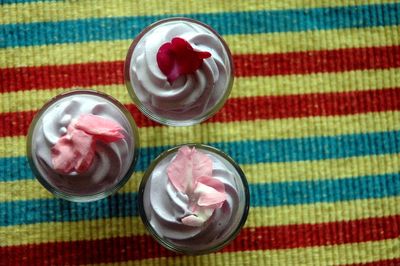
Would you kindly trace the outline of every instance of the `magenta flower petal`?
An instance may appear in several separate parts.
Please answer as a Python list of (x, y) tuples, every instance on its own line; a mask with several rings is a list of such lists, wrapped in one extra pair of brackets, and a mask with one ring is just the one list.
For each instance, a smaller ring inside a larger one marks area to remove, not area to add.
[(157, 63), (161, 71), (166, 75), (169, 82), (172, 83), (178, 76), (179, 78), (179, 73), (176, 69), (174, 72), (176, 73), (172, 74), (175, 65), (176, 65), (173, 53), (172, 52), (171, 43), (164, 43), (159, 49), (157, 55)]
[(163, 44), (159, 49), (157, 53), (157, 63), (162, 73), (166, 75), (169, 83), (171, 84), (182, 75), (192, 74), (202, 66), (203, 60), (211, 56), (211, 53), (204, 51), (195, 51), (188, 41), (178, 37), (175, 37), (169, 42)]

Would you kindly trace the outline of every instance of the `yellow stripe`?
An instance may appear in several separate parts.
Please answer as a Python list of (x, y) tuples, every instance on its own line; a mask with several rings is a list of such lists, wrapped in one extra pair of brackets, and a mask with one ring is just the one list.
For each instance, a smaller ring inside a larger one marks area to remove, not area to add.
[(326, 0), (319, 1), (309, 0), (304, 1), (300, 0), (266, 1), (261, 1), (253, 0), (247, 1), (233, 0), (228, 2), (222, 1), (205, 0), (199, 1), (192, 0), (188, 1), (169, 1), (151, 0), (144, 2), (136, 0), (135, 1), (125, 0), (115, 0), (112, 2), (105, 0), (100, 0), (94, 1), (85, 0), (81, 1), (38, 2), (30, 3), (3, 5), (2, 8), (3, 13), (0, 17), (0, 24), (13, 23), (25, 23), (45, 21), (55, 21), (105, 17), (141, 16), (152, 15), (206, 13), (245, 11), (288, 9), (304, 8), (343, 6), (350, 6), (377, 3), (390, 3), (394, 0), (382, 0), (378, 1), (364, 0), (348, 0), (344, 1)]
[[(54, 196), (43, 187), (39, 182), (34, 179), (24, 179), (26, 180), (10, 181), (0, 181), (0, 191), (2, 191), (0, 194), (0, 202), (6, 202), (22, 200), (45, 199), (54, 198)], [(135, 172), (131, 177), (129, 181), (124, 185), (118, 193), (137, 192), (139, 187), (140, 182), (143, 176), (143, 172)]]
[(338, 178), (345, 178), (357, 176), (378, 175), (400, 172), (400, 158), (399, 154), (389, 154), (385, 155), (373, 155), (358, 157), (312, 161), (287, 162), (271, 163), (264, 163), (252, 165), (240, 165), (251, 183), (277, 182), (318, 180)]
[[(244, 140), (266, 140), (292, 138), (302, 138), (306, 137), (351, 134), (380, 131), (392, 131), (400, 129), (400, 112), (379, 112), (377, 113), (371, 113), (342, 116), (313, 117), (266, 120), (245, 121), (224, 123), (205, 123), (187, 127), (169, 127), (165, 126), (149, 127), (144, 127), (139, 129), (140, 143), (141, 147), (149, 147), (171, 145), (194, 142), (198, 143), (229, 142)], [(26, 137), (6, 137), (0, 138), (0, 157), (6, 157), (25, 156), (26, 152)]]
[[(395, 88), (400, 86), (400, 70), (399, 68), (385, 70), (353, 71), (338, 73), (322, 73), (307, 75), (274, 76), (268, 77), (257, 77), (235, 78), (234, 85), (230, 98), (234, 98), (279, 95), (339, 92), (358, 91), (372, 89), (378, 89)], [(71, 89), (58, 88), (50, 90), (35, 90), (0, 93), (0, 102), (3, 103), (0, 107), (0, 113), (36, 110), (40, 109), (48, 100), (60, 93), (68, 91)], [(124, 104), (130, 104), (132, 101), (128, 94), (126, 87), (122, 84), (118, 85), (100, 86), (93, 86), (89, 88), (109, 94)]]
[(40, 223), (36, 224), (0, 227), (0, 239), (2, 239), (0, 246), (22, 245), (29, 244), (36, 244), (49, 242), (64, 241), (93, 240), (127, 236), (148, 234), (142, 222), (139, 217), (128, 217), (124, 218), (116, 218), (93, 220), (89, 220), (74, 222), (62, 222)]
[(238, 54), (267, 53), (282, 53), (302, 51), (328, 50), (342, 48), (356, 48), (361, 47), (384, 46), (396, 45), (400, 44), (400, 27), (396, 26), (388, 26), (386, 27), (355, 28), (345, 29), (325, 30), (313, 31), (276, 33), (252, 35), (229, 35), (224, 37), (233, 53)]
[[(377, 27), (354, 29), (346, 29), (315, 31), (259, 34), (251, 35), (228, 35), (224, 37), (233, 53), (238, 54), (267, 53), (283, 53), (297, 51), (303, 51), (333, 49), (343, 48), (400, 45), (400, 26), (388, 26), (386, 27)], [(7, 48), (0, 50), (0, 57), (6, 58), (0, 62), (0, 67), (37, 66), (45, 65), (72, 64), (80, 63), (124, 60), (131, 40), (116, 40), (118, 41), (90, 42), (71, 44), (61, 44), (40, 46)]]
[[(400, 159), (399, 154), (389, 154), (387, 155), (378, 155), (316, 161), (287, 162), (277, 163), (267, 163), (248, 165), (241, 165), (249, 182), (254, 183), (297, 181), (320, 180), (336, 178), (346, 178), (356, 176), (378, 175), (385, 174), (396, 173), (400, 172)], [(0, 195), (0, 202), (51, 198), (54, 197), (35, 180), (30, 179), (26, 180), (0, 182), (0, 191), (4, 191)], [(137, 192), (143, 173), (138, 171), (131, 178), (127, 184), (121, 189), (119, 193)]]
[[(257, 251), (245, 251), (226, 253), (214, 253), (206, 255), (196, 256), (183, 256), (172, 258), (158, 258), (118, 263), (118, 265), (144, 266), (149, 265), (171, 265), (175, 266), (198, 265), (228, 265), (232, 266), (255, 265), (311, 265), (315, 266), (338, 265), (364, 263), (400, 257), (399, 253), (400, 247), (400, 241), (397, 239), (388, 240), (327, 246), (293, 249)], [(114, 263), (104, 264), (95, 264), (97, 265), (110, 266)]]
[[(277, 207), (263, 207), (251, 208), (245, 227), (250, 228), (267, 226), (271, 226), (295, 224), (312, 224), (339, 221), (345, 221), (375, 217), (380, 217), (394, 215), (399, 213), (395, 206), (400, 200), (399, 196), (394, 198), (373, 199), (334, 203), (322, 203), (310, 205), (301, 205)], [(94, 240), (136, 235), (149, 235), (139, 217), (129, 217), (127, 218), (114, 218), (73, 222), (62, 222), (40, 223), (36, 224), (0, 227), (0, 239), (5, 240), (0, 242), (0, 246), (35, 244), (50, 242), (63, 241)], [(123, 227), (125, 230), (118, 230)]]
[(300, 205), (295, 205), (279, 207), (259, 207), (250, 209), (250, 214), (246, 223), (246, 227), (257, 227), (296, 224), (312, 224), (325, 223), (339, 221), (346, 221), (370, 218), (373, 217), (382, 217), (400, 214), (400, 210), (396, 206), (400, 201), (400, 197), (395, 197), (391, 198), (373, 199), (349, 201), (345, 201), (334, 203), (320, 203)]
[(400, 86), (400, 69), (397, 68), (384, 70), (371, 70), (351, 71), (339, 73), (319, 73), (307, 75), (297, 75), (281, 76), (261, 77), (239, 78), (235, 79), (231, 97), (249, 97), (275, 95), (285, 95), (315, 93), (341, 92), (358, 91), (372, 89), (394, 88)]

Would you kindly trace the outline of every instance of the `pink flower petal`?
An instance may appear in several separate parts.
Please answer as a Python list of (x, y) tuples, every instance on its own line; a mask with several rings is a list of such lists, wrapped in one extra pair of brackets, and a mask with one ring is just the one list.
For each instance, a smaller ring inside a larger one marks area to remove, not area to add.
[(52, 156), (52, 161), (54, 169), (59, 172), (65, 174), (73, 172), (71, 171), (76, 171), (80, 173), (87, 171), (90, 167), (92, 163), (94, 157), (95, 151), (95, 143), (93, 137), (80, 130), (77, 130), (70, 126), (68, 128), (68, 132), (66, 136), (61, 137), (51, 150)]
[(182, 223), (186, 225), (191, 226), (198, 227), (203, 225), (212, 215), (214, 211), (214, 208), (201, 207), (200, 206), (195, 214), (192, 214), (181, 219)]
[(200, 226), (211, 217), (215, 209), (220, 208), (226, 200), (225, 185), (217, 179), (212, 177), (212, 161), (209, 156), (201, 152), (199, 152), (194, 148), (190, 149), (188, 146), (184, 146), (179, 149), (177, 154), (168, 167), (167, 170), (168, 177), (170, 181), (178, 191), (185, 193), (192, 200), (188, 207), (192, 212), (194, 213), (181, 219), (182, 223), (191, 226)]
[[(223, 192), (219, 192), (219, 191), (212, 187), (199, 182), (198, 182), (194, 190), (194, 194), (198, 196), (198, 198), (197, 205), (202, 206), (210, 206), (219, 204), (225, 201), (226, 197), (225, 191), (223, 188)], [(215, 178), (213, 182), (215, 182)]]
[(118, 123), (112, 120), (104, 118), (100, 116), (89, 114), (80, 116), (75, 125), (76, 128), (84, 131), (88, 134), (93, 135), (94, 139), (100, 140), (106, 143), (114, 142), (124, 138), (124, 136), (121, 132), (123, 129)]
[(198, 182), (211, 187), (218, 191), (218, 192), (225, 193), (225, 186), (223, 182), (222, 182), (218, 179), (214, 178), (210, 176), (203, 176), (199, 178), (198, 177), (197, 182)]
[(94, 115), (81, 115), (78, 120), (72, 123), (68, 127), (67, 134), (59, 139), (56, 144), (51, 148), (53, 168), (58, 172), (66, 174), (75, 171), (79, 173), (87, 171), (90, 167), (93, 161), (95, 153), (96, 140), (100, 140), (104, 142), (109, 143), (122, 139), (124, 136), (121, 132), (123, 129), (117, 122)]
[(178, 151), (176, 156), (167, 169), (167, 174), (170, 181), (178, 191), (185, 192), (191, 188), (192, 182), (192, 167), (193, 163), (191, 159), (191, 151), (189, 147), (183, 145)]
[(194, 178), (193, 182), (196, 182), (199, 177), (206, 176), (212, 177), (212, 160), (205, 154), (201, 152), (198, 152), (194, 147), (192, 151), (193, 168), (192, 172), (193, 174), (193, 178)]
[(196, 227), (202, 226), (204, 224), (205, 220), (197, 216), (193, 215), (189, 215), (181, 219), (182, 223), (189, 226)]

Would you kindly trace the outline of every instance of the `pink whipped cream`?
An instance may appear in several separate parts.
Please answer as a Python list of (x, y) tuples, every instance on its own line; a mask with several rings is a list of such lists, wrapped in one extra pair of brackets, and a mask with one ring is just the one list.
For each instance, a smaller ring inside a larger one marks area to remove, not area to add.
[(44, 178), (53, 186), (66, 193), (78, 195), (84, 194), (88, 195), (103, 192), (121, 180), (131, 166), (135, 144), (132, 137), (133, 133), (129, 122), (121, 110), (103, 97), (92, 94), (82, 94), (62, 97), (45, 111), (37, 123), (32, 136), (32, 146), (33, 160), (40, 175)]
[[(149, 112), (159, 117), (177, 121), (196, 119), (205, 115), (221, 100), (228, 89), (231, 81), (232, 71), (228, 52), (217, 35), (202, 25), (185, 20), (173, 20), (159, 24), (143, 35), (134, 49), (129, 66), (129, 79), (134, 93), (141, 104), (140, 108), (146, 108), (145, 113)], [(193, 73), (174, 77), (173, 71), (167, 76), (160, 68), (160, 62), (157, 58), (163, 50), (159, 48), (171, 43), (174, 38), (186, 41), (196, 53), (203, 54), (199, 68)]]
[[(239, 207), (239, 187), (235, 177), (236, 171), (231, 164), (218, 154), (205, 150), (194, 151), (202, 155), (193, 158), (193, 151), (184, 145), (177, 153), (171, 154), (159, 162), (152, 172), (145, 186), (143, 198), (143, 205), (148, 221), (159, 236), (178, 246), (188, 249), (192, 248), (197, 250), (206, 249), (227, 238), (237, 226), (243, 211)], [(182, 153), (187, 154), (182, 157)]]

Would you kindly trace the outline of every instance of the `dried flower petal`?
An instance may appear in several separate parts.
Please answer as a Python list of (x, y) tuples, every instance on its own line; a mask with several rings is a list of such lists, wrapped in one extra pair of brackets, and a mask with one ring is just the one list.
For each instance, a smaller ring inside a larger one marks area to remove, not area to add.
[(76, 128), (84, 131), (88, 134), (92, 135), (96, 139), (100, 140), (106, 143), (110, 143), (124, 138), (124, 136), (121, 132), (123, 129), (118, 123), (112, 120), (104, 118), (100, 116), (89, 114), (80, 116), (75, 125)]
[(81, 115), (77, 121), (71, 123), (68, 127), (66, 135), (62, 136), (52, 148), (51, 151), (53, 168), (60, 173), (67, 174), (75, 171), (79, 173), (82, 173), (88, 170), (92, 164), (94, 158), (96, 145), (96, 140), (99, 140), (108, 143), (114, 142), (125, 137), (120, 131), (123, 130), (119, 124), (111, 120), (94, 115)]
[(95, 151), (95, 143), (91, 135), (87, 134), (83, 131), (75, 129), (73, 125), (68, 127), (68, 131), (67, 134), (60, 138), (51, 150), (53, 167), (57, 171), (61, 173), (66, 174), (70, 173), (74, 171), (81, 173), (87, 171), (92, 163), (94, 157)]

